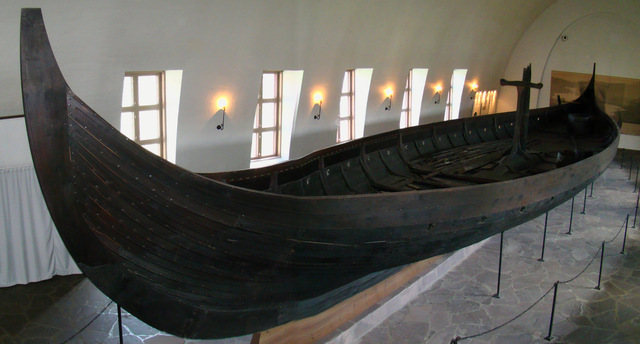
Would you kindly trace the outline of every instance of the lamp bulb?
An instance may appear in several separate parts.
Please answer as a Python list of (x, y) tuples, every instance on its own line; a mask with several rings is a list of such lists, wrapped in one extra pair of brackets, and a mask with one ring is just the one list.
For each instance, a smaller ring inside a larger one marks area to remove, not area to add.
[(227, 99), (223, 97), (224, 98), (219, 98), (217, 102), (217, 105), (219, 109), (225, 109), (228, 104), (228, 103)]

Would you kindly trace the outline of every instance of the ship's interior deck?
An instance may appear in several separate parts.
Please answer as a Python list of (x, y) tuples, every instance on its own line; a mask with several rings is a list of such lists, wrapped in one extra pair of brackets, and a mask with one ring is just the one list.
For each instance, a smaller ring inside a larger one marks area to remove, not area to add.
[(293, 167), (243, 179), (226, 181), (234, 185), (271, 192), (301, 196), (343, 195), (420, 190), (467, 186), (509, 180), (545, 172), (579, 161), (596, 153), (604, 147), (601, 135), (593, 135), (593, 128), (588, 129), (586, 133), (571, 133), (564, 115), (535, 112), (531, 117), (529, 134), (526, 138), (526, 151), (514, 153), (514, 118), (505, 116), (489, 117), (435, 127), (429, 131), (413, 131), (396, 133), (367, 143), (316, 156)]

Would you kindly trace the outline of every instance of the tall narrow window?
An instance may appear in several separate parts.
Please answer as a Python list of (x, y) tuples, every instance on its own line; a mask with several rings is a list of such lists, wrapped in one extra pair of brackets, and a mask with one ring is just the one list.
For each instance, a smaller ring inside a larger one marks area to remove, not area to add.
[(410, 70), (407, 77), (402, 104), (399, 127), (402, 129), (407, 127), (411, 125), (411, 114), (412, 94), (411, 90), (413, 70)]
[(458, 119), (460, 110), (462, 93), (463, 92), (467, 69), (454, 69), (451, 80), (450, 89), (447, 98), (447, 103), (445, 109), (445, 120), (449, 120)]
[(428, 72), (428, 68), (413, 68), (409, 70), (402, 103), (399, 128), (404, 128), (418, 125), (419, 123), (423, 96)]
[(472, 116), (477, 116), (490, 114), (495, 113), (495, 108), (496, 90), (492, 90), (490, 91), (476, 91), (474, 98), (474, 105), (472, 113)]
[(340, 104), (337, 135), (337, 142), (345, 142), (353, 139), (355, 135), (355, 70), (347, 70), (344, 75), (341, 95), (340, 100)]
[(164, 72), (126, 72), (124, 77), (121, 122), (121, 132), (132, 140), (156, 155), (166, 158), (166, 137), (165, 98)]
[(262, 76), (262, 81), (260, 91), (258, 97), (258, 103), (255, 115), (252, 142), (252, 150), (251, 159), (259, 159), (280, 156), (281, 105), (282, 99), (282, 72), (278, 71), (274, 72), (264, 72)]

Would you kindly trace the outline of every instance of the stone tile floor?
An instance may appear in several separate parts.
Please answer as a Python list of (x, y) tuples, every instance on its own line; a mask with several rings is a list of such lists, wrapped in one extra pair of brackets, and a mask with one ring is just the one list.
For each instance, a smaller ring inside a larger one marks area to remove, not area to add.
[[(394, 314), (359, 340), (360, 344), (379, 343), (448, 343), (456, 336), (463, 337), (458, 343), (548, 343), (544, 338), (548, 333), (554, 282), (572, 279), (594, 260), (581, 275), (570, 283), (559, 284), (552, 343), (640, 343), (640, 228), (629, 228), (624, 255), (620, 253), (623, 235), (606, 245), (601, 290), (596, 290), (600, 257), (598, 253), (602, 241), (612, 239), (620, 229), (627, 213), (631, 212), (632, 222), (636, 199), (633, 182), (628, 180), (629, 170), (614, 163), (595, 183), (593, 197), (587, 199), (586, 214), (581, 214), (583, 192), (576, 196), (571, 235), (567, 235), (571, 202), (567, 202), (549, 213), (544, 262), (540, 261), (544, 215), (504, 233), (503, 260), (499, 298), (491, 297), (496, 291), (500, 237), (496, 236), (399, 312)], [(117, 307), (81, 275), (54, 278), (47, 281), (0, 289), (0, 343), (118, 343)], [(234, 344), (249, 343), (251, 336), (217, 340), (196, 341), (178, 338), (165, 334), (141, 322), (123, 310), (124, 342), (152, 344), (189, 343)], [(463, 338), (487, 331), (506, 322), (534, 304), (544, 293), (549, 293), (526, 313), (499, 329), (474, 338)]]
[[(119, 331), (117, 317), (117, 306), (103, 294), (87, 279), (81, 275), (72, 275), (68, 276), (58, 276), (46, 281), (0, 289), (0, 344), (43, 343), (99, 343), (112, 344), (119, 343)], [(123, 337), (124, 343), (167, 344), (197, 343), (234, 344), (249, 343), (251, 337), (247, 336), (222, 340), (191, 340), (179, 338), (163, 333), (147, 325), (122, 309)]]

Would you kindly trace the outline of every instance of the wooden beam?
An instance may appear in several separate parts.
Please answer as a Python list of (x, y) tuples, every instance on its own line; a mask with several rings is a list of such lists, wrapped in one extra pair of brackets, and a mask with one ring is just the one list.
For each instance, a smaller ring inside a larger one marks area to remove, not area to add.
[(426, 269), (441, 257), (438, 256), (409, 265), (397, 273), (379, 283), (317, 315), (296, 321), (255, 334), (252, 339), (251, 344), (265, 344), (288, 343), (308, 344), (317, 342), (348, 322), (359, 316), (382, 300), (404, 287), (407, 282), (424, 273)]
[(19, 115), (13, 115), (0, 117), (0, 120), (11, 119), (19, 118), (23, 118), (26, 116), (23, 114)]

